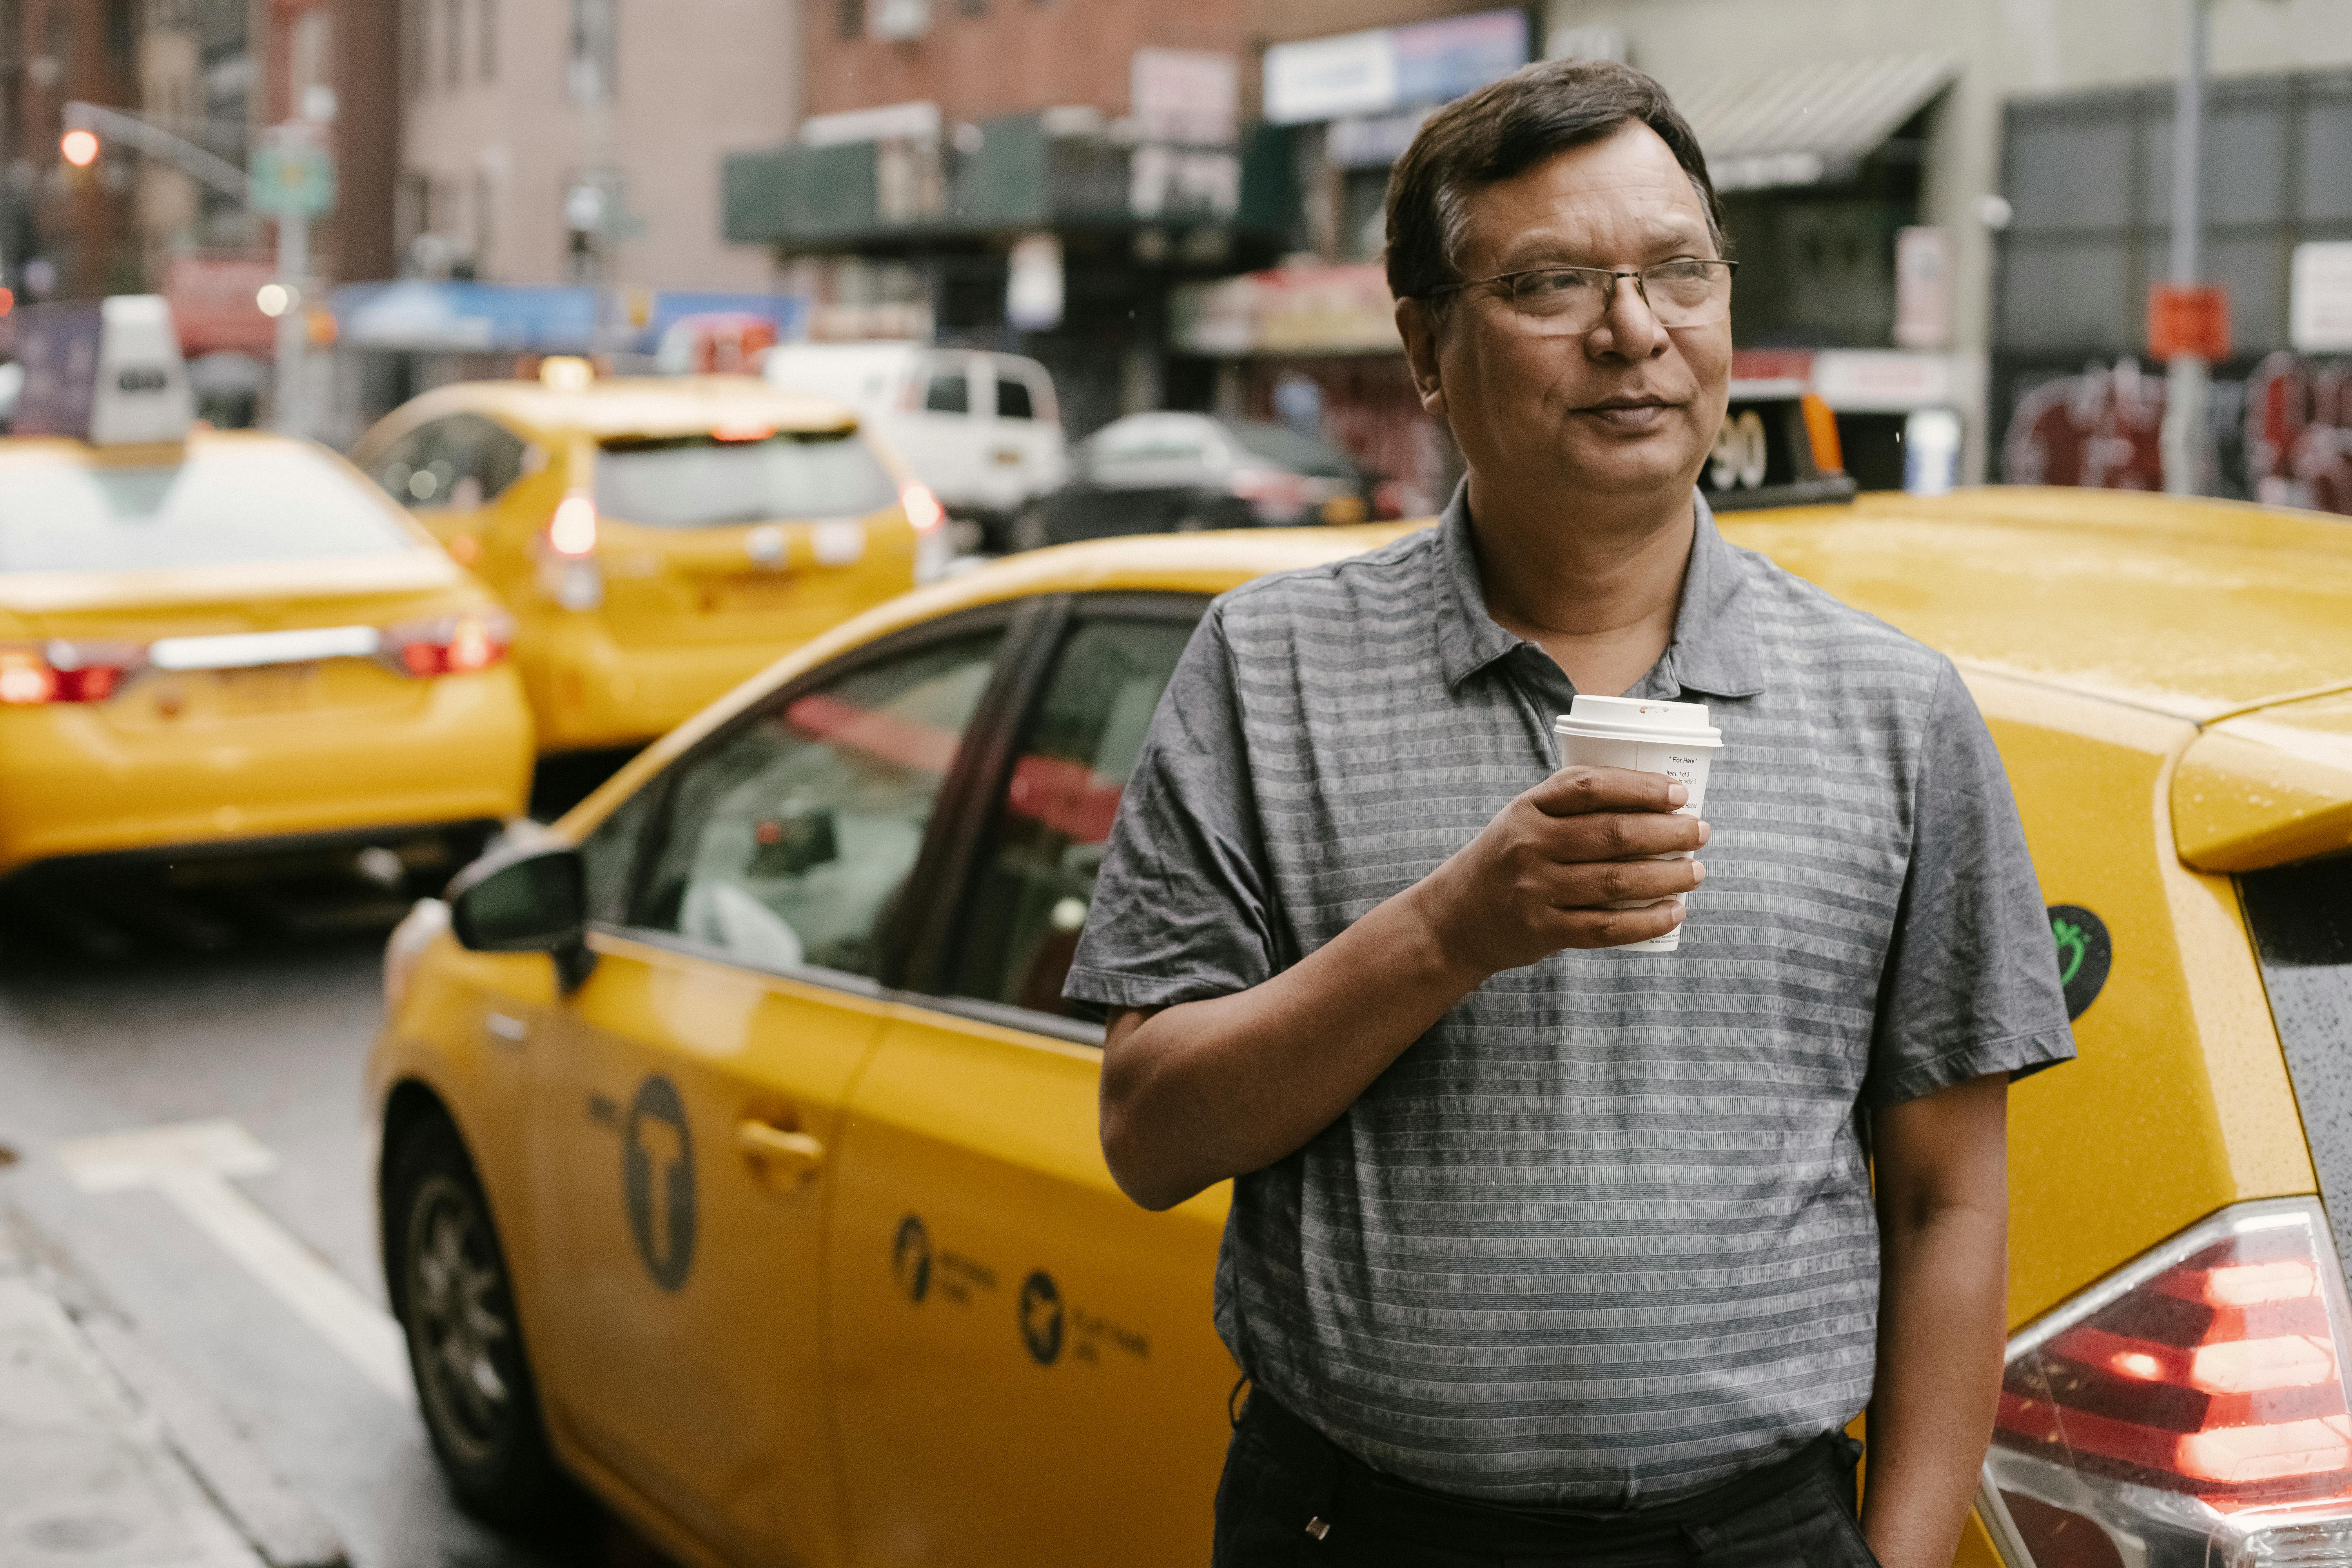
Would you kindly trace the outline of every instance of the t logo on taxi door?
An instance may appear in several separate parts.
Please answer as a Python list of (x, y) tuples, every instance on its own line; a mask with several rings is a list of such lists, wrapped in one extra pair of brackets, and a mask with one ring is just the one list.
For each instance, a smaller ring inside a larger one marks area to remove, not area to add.
[(664, 1076), (655, 1075), (643, 1082), (631, 1104), (624, 1137), (624, 1189), (629, 1220), (638, 1252), (656, 1282), (667, 1291), (682, 1287), (690, 1270), (696, 1237), (696, 1199), (691, 1143), (684, 1107), (675, 1086)]

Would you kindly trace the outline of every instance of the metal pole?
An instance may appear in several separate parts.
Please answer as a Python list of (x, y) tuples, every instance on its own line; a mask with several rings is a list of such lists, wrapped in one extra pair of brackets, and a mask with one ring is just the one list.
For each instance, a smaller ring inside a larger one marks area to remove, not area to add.
[[(2173, 149), (2170, 283), (2183, 288), (2200, 281), (2202, 212), (2202, 131), (2209, 19), (2206, 0), (2182, 0), (2185, 58), (2177, 90)], [(2176, 355), (2168, 363), (2166, 412), (2160, 438), (2166, 491), (2182, 495), (2201, 494), (2207, 467), (2209, 367), (2201, 356)]]
[(290, 292), (289, 306), (276, 321), (274, 396), (275, 427), (282, 434), (298, 437), (307, 434), (305, 391), (301, 384), (307, 341), (308, 303), (306, 299), (309, 216), (301, 211), (286, 211), (278, 216), (277, 280)]

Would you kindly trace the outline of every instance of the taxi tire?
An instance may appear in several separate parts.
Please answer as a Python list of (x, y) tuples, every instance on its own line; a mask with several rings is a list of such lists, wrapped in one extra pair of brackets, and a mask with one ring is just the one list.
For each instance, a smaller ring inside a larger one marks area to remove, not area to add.
[[(455, 1126), (437, 1115), (408, 1128), (385, 1163), (383, 1215), (394, 1304), (404, 1332), (421, 1415), (437, 1461), (460, 1508), (487, 1524), (514, 1530), (544, 1528), (566, 1518), (577, 1495), (548, 1443), (514, 1306), (510, 1278), (483, 1191)], [(457, 1409), (462, 1394), (425, 1370), (436, 1353), (430, 1336), (447, 1330), (452, 1290), (467, 1295), (459, 1316), (475, 1325), (496, 1324), (488, 1334), (471, 1334), (459, 1350), (473, 1350), (505, 1393), (491, 1418)]]

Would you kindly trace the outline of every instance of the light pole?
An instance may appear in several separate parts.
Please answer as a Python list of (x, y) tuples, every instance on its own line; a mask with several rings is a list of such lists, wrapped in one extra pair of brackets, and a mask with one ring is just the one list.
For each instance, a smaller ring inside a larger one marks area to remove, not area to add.
[[(2198, 285), (2201, 269), (2202, 185), (2202, 132), (2209, 29), (2208, 0), (2182, 0), (2185, 57), (2176, 95), (2171, 199), (2170, 282), (2179, 290)], [(2208, 440), (2209, 364), (2198, 353), (2175, 353), (2168, 361), (2166, 409), (2160, 440), (2166, 492), (2181, 495), (2200, 494), (2203, 487)]]
[(317, 145), (299, 128), (277, 127), (256, 167), (266, 178), (260, 181), (220, 157), (131, 113), (77, 100), (63, 106), (63, 121), (68, 135), (79, 132), (117, 141), (165, 162), (251, 210), (273, 215), (278, 234), (277, 282), (282, 291), (275, 324), (275, 425), (282, 433), (304, 434), (299, 388), (307, 344), (307, 311), (302, 308), (308, 274), (310, 217), (331, 201), (333, 182), (323, 147)]

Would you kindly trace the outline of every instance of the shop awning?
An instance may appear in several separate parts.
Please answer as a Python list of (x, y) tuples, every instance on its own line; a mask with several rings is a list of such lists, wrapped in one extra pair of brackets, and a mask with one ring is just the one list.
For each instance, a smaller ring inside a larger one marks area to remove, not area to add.
[(1765, 73), (1717, 77), (1675, 91), (1675, 102), (1698, 137), (1718, 191), (1820, 184), (1843, 178), (1940, 92), (1957, 74), (1954, 62), (1939, 55), (1917, 54), (1847, 61), (1822, 60)]

